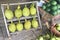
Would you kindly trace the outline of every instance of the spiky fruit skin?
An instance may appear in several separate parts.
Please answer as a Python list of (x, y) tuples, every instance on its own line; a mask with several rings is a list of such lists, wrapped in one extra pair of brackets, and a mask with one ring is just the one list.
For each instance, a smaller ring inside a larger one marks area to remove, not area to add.
[(16, 27), (14, 23), (11, 23), (8, 28), (9, 28), (10, 33), (11, 32), (15, 32), (16, 31)]
[(26, 7), (24, 7), (23, 12), (23, 16), (29, 16), (30, 14), (30, 12), (28, 8)]
[(26, 30), (29, 30), (31, 27), (31, 22), (29, 20), (25, 22), (24, 26)]
[(38, 28), (38, 21), (36, 20), (32, 20), (32, 27), (34, 28)]
[(8, 19), (12, 19), (13, 17), (13, 13), (10, 9), (6, 9), (5, 12), (5, 17)]
[(22, 10), (20, 9), (16, 9), (15, 12), (15, 17), (19, 18), (20, 17), (22, 16)]
[(36, 8), (34, 6), (30, 8), (30, 11), (31, 15), (36, 15)]
[(18, 31), (22, 31), (23, 29), (23, 24), (19, 23), (16, 25)]

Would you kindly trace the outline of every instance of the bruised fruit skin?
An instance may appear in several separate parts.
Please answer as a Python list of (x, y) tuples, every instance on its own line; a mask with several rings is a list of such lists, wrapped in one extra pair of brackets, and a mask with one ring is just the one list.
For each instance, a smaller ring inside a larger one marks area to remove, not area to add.
[(19, 4), (17, 8), (15, 11), (15, 17), (20, 18), (22, 15), (22, 9), (21, 11)]
[(31, 6), (30, 11), (31, 15), (36, 15), (36, 7), (35, 9), (34, 4), (31, 4)]
[(32, 24), (33, 29), (34, 28), (38, 28), (38, 21), (34, 18), (33, 17)]
[(7, 6), (7, 9), (5, 11), (5, 17), (8, 19), (12, 19), (13, 18), (13, 14), (12, 10), (9, 9), (9, 6)]
[(15, 32), (16, 31), (16, 27), (14, 23), (11, 23), (8, 28), (9, 28), (10, 33), (11, 32)]
[(23, 10), (23, 16), (29, 16), (30, 14), (30, 12), (26, 5), (25, 6)]
[(20, 23), (20, 21), (19, 21), (16, 26), (18, 31), (22, 31), (23, 29), (23, 25), (24, 24)]
[(29, 30), (31, 27), (31, 22), (30, 21), (25, 19), (25, 21), (24, 26), (26, 30)]

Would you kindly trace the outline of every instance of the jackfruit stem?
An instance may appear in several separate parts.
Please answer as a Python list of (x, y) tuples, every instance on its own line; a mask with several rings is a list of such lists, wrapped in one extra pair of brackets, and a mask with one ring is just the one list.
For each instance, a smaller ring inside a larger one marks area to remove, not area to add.
[(20, 9), (20, 5), (18, 5), (17, 9)]
[(33, 20), (36, 20), (36, 17), (34, 15)]
[(34, 7), (34, 3), (33, 4), (32, 2), (31, 7)]
[(12, 19), (11, 22), (12, 23), (13, 23)]
[(25, 23), (27, 20), (28, 19), (25, 19)]
[(24, 6), (27, 7), (27, 5)]
[(7, 9), (9, 9), (9, 5), (7, 5)]

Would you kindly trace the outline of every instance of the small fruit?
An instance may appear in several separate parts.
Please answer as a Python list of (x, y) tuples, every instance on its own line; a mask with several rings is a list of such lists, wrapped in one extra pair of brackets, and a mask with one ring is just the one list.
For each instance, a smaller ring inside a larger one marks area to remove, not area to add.
[(58, 9), (60, 9), (60, 4), (56, 5), (58, 6)]
[(21, 11), (19, 4), (17, 8), (15, 11), (15, 17), (20, 18), (22, 15), (22, 9)]
[(49, 40), (57, 40), (55, 39), (57, 38), (53, 37)]
[(40, 40), (44, 40), (44, 38), (42, 36), (38, 39)]
[(5, 17), (8, 19), (12, 19), (13, 18), (13, 14), (12, 10), (9, 9), (9, 6), (7, 6), (7, 9), (5, 11)]
[(24, 24), (20, 23), (20, 21), (19, 21), (16, 26), (18, 31), (22, 31), (23, 29), (23, 25)]
[(26, 30), (29, 30), (31, 27), (31, 22), (30, 21), (25, 19), (25, 21), (24, 26)]
[(51, 7), (52, 11), (54, 11), (58, 10), (58, 7), (56, 6), (51, 6), (52, 8)]
[(23, 16), (29, 16), (30, 14), (30, 12), (26, 5), (25, 6), (23, 10)]
[(31, 15), (36, 15), (36, 7), (35, 9), (34, 4), (31, 4), (31, 6), (30, 11)]
[(57, 5), (57, 2), (55, 1), (51, 1), (51, 5)]
[(34, 28), (38, 28), (38, 21), (34, 18), (33, 17), (32, 24), (33, 29)]
[(57, 27), (56, 27), (59, 32), (60, 30), (60, 24), (57, 24)]
[(14, 23), (12, 21), (11, 23), (8, 28), (9, 28), (10, 33), (11, 32), (15, 32), (16, 31), (16, 27)]
[(46, 5), (44, 3), (42, 7), (44, 10), (46, 9)]

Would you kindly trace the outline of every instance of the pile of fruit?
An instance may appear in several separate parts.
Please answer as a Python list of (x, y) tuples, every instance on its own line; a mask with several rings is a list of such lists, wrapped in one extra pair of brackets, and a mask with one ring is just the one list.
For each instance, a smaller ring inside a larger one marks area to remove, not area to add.
[(60, 40), (60, 37), (52, 36), (48, 34), (47, 34), (43, 36), (39, 36), (36, 40)]
[[(28, 30), (32, 28), (32, 27), (36, 29), (38, 28), (39, 24), (35, 16), (36, 16), (37, 12), (35, 5), (32, 3), (28, 9), (27, 5), (24, 6), (23, 10), (22, 10), (20, 5), (18, 5), (16, 10), (14, 10), (14, 13), (9, 7), (9, 5), (7, 5), (7, 8), (5, 10), (5, 16), (7, 20), (11, 20), (15, 17), (17, 17), (15, 18), (19, 20), (17, 21), (19, 22), (15, 23), (12, 21), (11, 22), (8, 26), (8, 28), (10, 32), (21, 31), (24, 29)], [(20, 20), (21, 17), (27, 17), (29, 16), (33, 16), (32, 20), (27, 20), (26, 18), (23, 20), (25, 20), (23, 24)]]
[(60, 14), (60, 0), (50, 0), (50, 1), (45, 3), (44, 5), (43, 3), (42, 9), (51, 14), (54, 16)]

